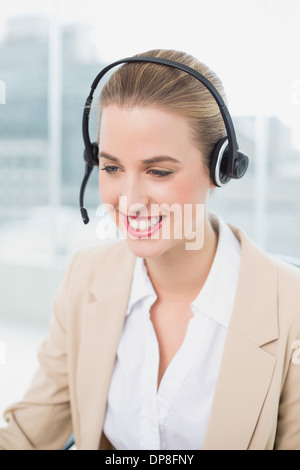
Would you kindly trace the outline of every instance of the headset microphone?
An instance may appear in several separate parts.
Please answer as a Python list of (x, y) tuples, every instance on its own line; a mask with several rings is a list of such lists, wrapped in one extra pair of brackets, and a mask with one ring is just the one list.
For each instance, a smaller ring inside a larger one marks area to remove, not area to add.
[(90, 93), (85, 103), (82, 125), (83, 137), (85, 148), (84, 152), (85, 168), (85, 174), (81, 186), (79, 199), (81, 216), (86, 225), (89, 221), (88, 213), (84, 206), (84, 194), (87, 183), (94, 166), (99, 166), (98, 155), (99, 151), (97, 142), (91, 142), (89, 134), (89, 115), (95, 89), (103, 76), (112, 68), (120, 64), (138, 62), (154, 63), (179, 69), (191, 75), (201, 82), (208, 90), (216, 101), (223, 119), (227, 134), (227, 136), (219, 140), (214, 149), (211, 157), (210, 168), (210, 176), (214, 185), (220, 187), (227, 183), (231, 179), (241, 179), (247, 171), (249, 160), (248, 156), (240, 151), (238, 147), (235, 131), (232, 120), (226, 105), (219, 92), (207, 78), (194, 69), (181, 63), (162, 58), (141, 56), (128, 57), (115, 62), (107, 66), (97, 75), (92, 84)]

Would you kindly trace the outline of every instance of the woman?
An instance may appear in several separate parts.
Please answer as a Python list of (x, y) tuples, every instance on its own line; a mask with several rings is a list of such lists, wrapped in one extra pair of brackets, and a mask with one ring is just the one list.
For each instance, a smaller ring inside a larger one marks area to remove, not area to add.
[[(209, 172), (211, 155), (215, 145), (226, 133), (223, 120), (212, 96), (196, 79), (178, 70), (148, 63), (124, 65), (113, 74), (102, 90), (100, 100), (99, 151), (99, 182), (101, 198), (125, 236), (123, 240), (79, 252), (74, 258), (57, 297), (48, 338), (40, 349), (40, 367), (23, 401), (10, 407), (5, 413), (9, 426), (0, 432), (0, 447), (5, 448), (60, 448), (73, 430), (77, 448), (84, 449), (300, 449), (300, 367), (297, 355), (297, 342), (300, 338), (300, 275), (298, 270), (268, 257), (257, 248), (240, 229), (228, 226), (221, 218), (209, 214), (207, 207), (208, 193), (214, 186)], [(144, 54), (182, 62), (204, 74), (224, 96), (221, 82), (207, 67), (184, 53), (161, 50)]]

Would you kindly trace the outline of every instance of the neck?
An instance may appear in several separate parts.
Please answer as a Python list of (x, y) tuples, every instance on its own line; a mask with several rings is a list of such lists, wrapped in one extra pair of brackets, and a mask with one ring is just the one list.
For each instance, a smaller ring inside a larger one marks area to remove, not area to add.
[(201, 249), (197, 250), (187, 250), (181, 246), (180, 249), (170, 250), (158, 258), (149, 258), (145, 261), (150, 279), (157, 294), (159, 300), (173, 300), (180, 301), (187, 300), (192, 301), (196, 297), (206, 280), (213, 262), (216, 251), (218, 240), (217, 234), (213, 228), (211, 223), (207, 218), (204, 230), (204, 243)]

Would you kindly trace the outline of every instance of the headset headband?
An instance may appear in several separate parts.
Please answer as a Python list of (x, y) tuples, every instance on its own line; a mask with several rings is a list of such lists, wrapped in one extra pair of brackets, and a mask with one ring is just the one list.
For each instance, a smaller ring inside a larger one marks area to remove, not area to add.
[[(204, 85), (214, 98), (218, 106), (223, 119), (227, 134), (228, 143), (225, 173), (228, 178), (240, 178), (246, 171), (248, 164), (248, 157), (239, 151), (235, 131), (231, 117), (226, 105), (223, 99), (218, 91), (208, 79), (196, 70), (179, 62), (161, 58), (146, 56), (135, 56), (133, 57), (125, 58), (112, 63), (101, 70), (92, 83), (90, 94), (86, 100), (83, 115), (82, 127), (84, 143), (85, 147), (84, 156), (86, 163), (86, 168), (84, 177), (80, 191), (80, 209), (84, 223), (88, 223), (89, 219), (83, 203), (84, 190), (93, 167), (98, 164), (95, 158), (95, 143), (91, 142), (89, 134), (89, 116), (94, 92), (103, 76), (111, 69), (121, 64), (138, 62), (143, 63), (150, 63), (159, 64), (179, 69), (189, 74), (194, 77)], [(237, 162), (243, 157), (242, 171), (238, 169)], [(220, 166), (220, 160), (217, 165)]]

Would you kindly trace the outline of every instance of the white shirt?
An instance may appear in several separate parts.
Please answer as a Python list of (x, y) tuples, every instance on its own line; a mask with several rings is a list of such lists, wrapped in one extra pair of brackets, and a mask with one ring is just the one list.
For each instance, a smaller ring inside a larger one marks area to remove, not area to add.
[(118, 348), (116, 360), (109, 391), (104, 427), (104, 432), (109, 440), (117, 450), (137, 450), (141, 449), (156, 450), (191, 450), (202, 449), (205, 437), (221, 361), (228, 326), (235, 296), (240, 262), (240, 244), (226, 223), (219, 218), (219, 237), (217, 249), (212, 266), (206, 281), (197, 297), (191, 304), (193, 316), (190, 320), (183, 343), (166, 370), (157, 391), (157, 383), (159, 363), (159, 352), (157, 339), (150, 317), (150, 309), (157, 297), (147, 272), (143, 259), (137, 257), (124, 326)]

